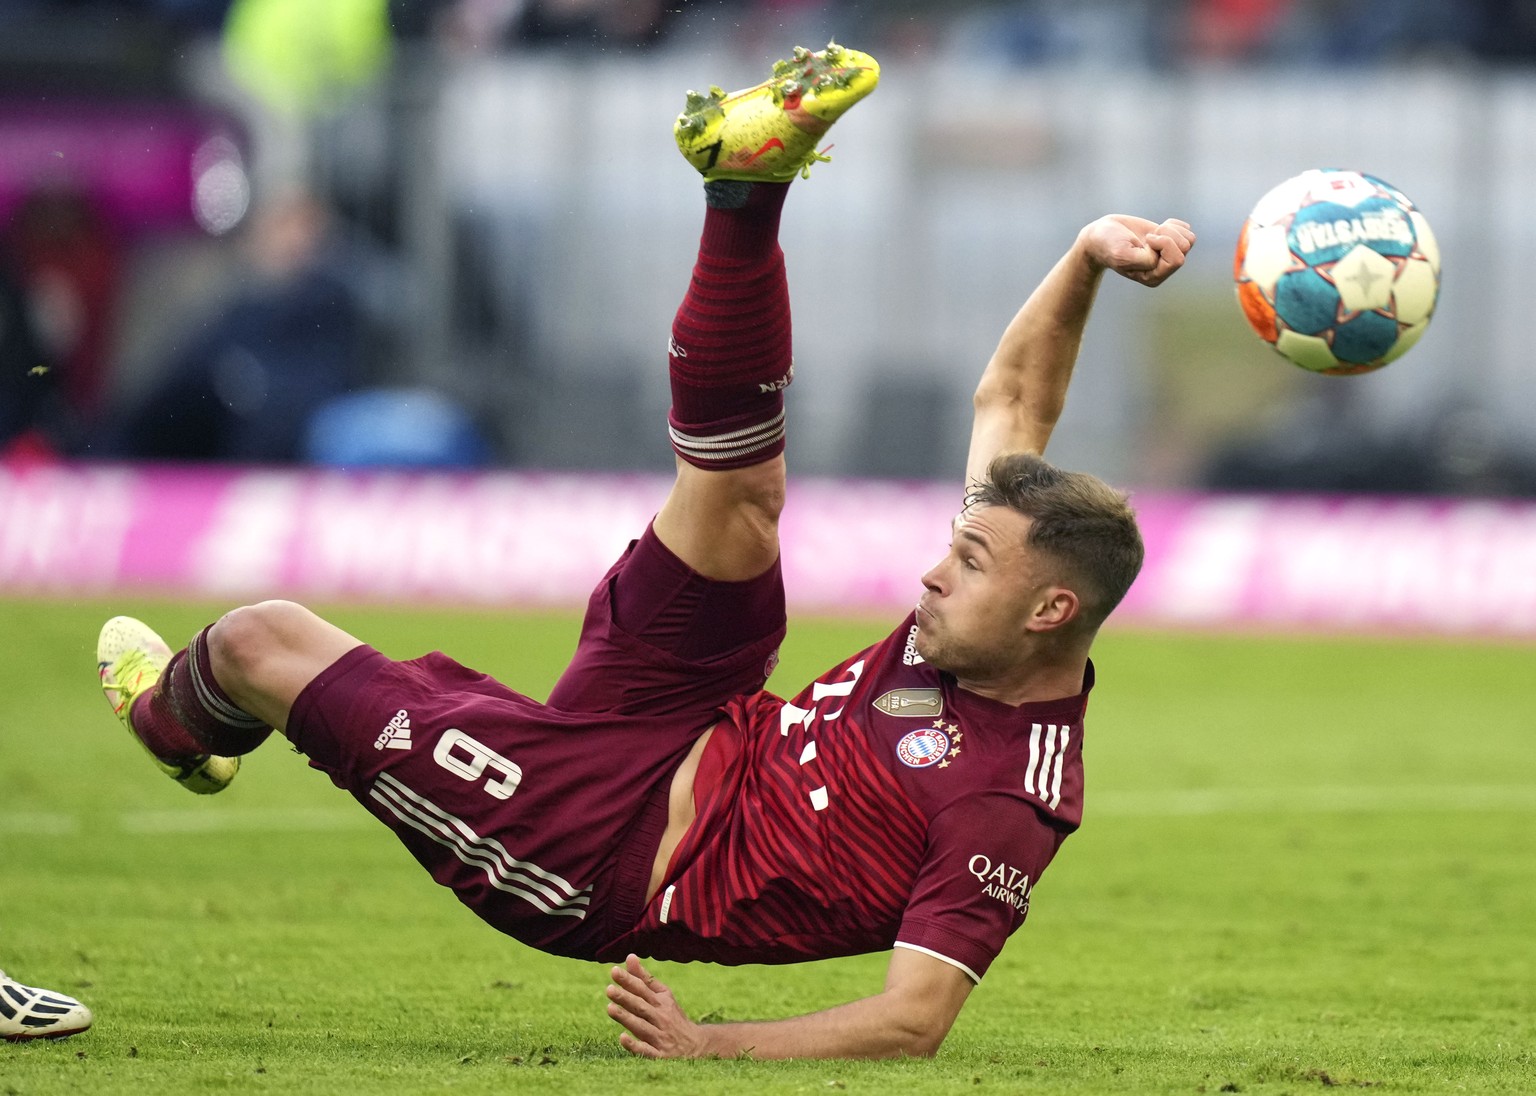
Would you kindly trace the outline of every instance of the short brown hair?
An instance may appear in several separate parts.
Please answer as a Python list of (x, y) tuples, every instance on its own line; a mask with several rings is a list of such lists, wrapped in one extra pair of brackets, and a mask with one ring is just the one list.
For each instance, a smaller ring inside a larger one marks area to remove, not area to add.
[(1123, 599), (1142, 566), (1145, 549), (1127, 496), (1091, 474), (1060, 470), (1036, 455), (1010, 452), (993, 459), (983, 480), (971, 484), (965, 498), (966, 506), (1004, 505), (1032, 520), (1025, 543), (1045, 552), (1064, 564), (1083, 588), (1076, 590), (1083, 608), (1082, 620), (1095, 629)]

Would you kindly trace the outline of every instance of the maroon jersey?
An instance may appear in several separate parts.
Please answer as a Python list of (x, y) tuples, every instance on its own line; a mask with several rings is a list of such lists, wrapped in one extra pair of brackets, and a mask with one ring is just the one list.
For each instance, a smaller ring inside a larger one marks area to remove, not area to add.
[(629, 951), (664, 959), (765, 963), (797, 961), (905, 947), (934, 955), (979, 980), (1010, 934), (1024, 922), (1032, 888), (1062, 842), (1082, 820), (1082, 721), (1093, 676), (1091, 663), (1077, 697), (1013, 707), (966, 692), (915, 653), (915, 619), (910, 616), (889, 638), (834, 667), (790, 702), (761, 691), (730, 702), (701, 763), (701, 773), (718, 772), (696, 787), (698, 817), (676, 852), (662, 886), (633, 930), (602, 949), (599, 958), (614, 959)]
[[(429, 872), (488, 923), (539, 949), (586, 959), (619, 960), (630, 950), (660, 958), (779, 963), (907, 946), (937, 956), (978, 978), (1026, 914), (1033, 884), (1081, 816), (1081, 733), (1091, 668), (1077, 697), (1013, 708), (965, 692), (916, 656), (911, 616), (890, 638), (838, 665), (788, 703), (761, 690), (783, 631), (782, 595), (777, 569), (748, 584), (729, 584), (737, 642), (725, 655), (698, 660), (657, 644), (693, 634), (693, 616), (719, 614), (718, 585), (688, 573), (648, 535), (635, 544), (596, 589), (575, 659), (545, 705), (437, 653), (402, 663), (360, 646), (315, 678), (294, 702), (285, 732), (299, 749), (386, 824)], [(646, 900), (653, 861), (668, 819), (668, 792), (677, 766), (711, 723), (716, 727), (694, 782), (698, 816), (675, 854), (658, 894)], [(639, 636), (621, 627), (612, 603), (615, 581), (655, 593), (662, 609), (686, 608)]]

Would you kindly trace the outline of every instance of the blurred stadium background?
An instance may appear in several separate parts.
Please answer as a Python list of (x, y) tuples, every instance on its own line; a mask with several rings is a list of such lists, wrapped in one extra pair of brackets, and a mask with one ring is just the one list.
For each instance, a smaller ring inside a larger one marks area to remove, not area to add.
[[(467, 592), (399, 578), (465, 563), (445, 543), (510, 560), (537, 523), (497, 524), (475, 492), (533, 492), (591, 537), (600, 560), (642, 520), (668, 469), (662, 347), (693, 256), (700, 198), (667, 133), (685, 87), (748, 84), (791, 43), (841, 37), (883, 58), (880, 98), (839, 127), (837, 158), (791, 206), (785, 229), (798, 324), (792, 470), (800, 476), (872, 478), (841, 536), (812, 514), (802, 523), (819, 551), (832, 541), (849, 563), (799, 600), (823, 608), (904, 606), (929, 543), (872, 578), (891, 521), (947, 510), (964, 450), (971, 383), (1007, 319), (1080, 224), (1108, 210), (1187, 218), (1202, 234), (1192, 267), (1163, 291), (1108, 286), (1051, 456), (1137, 490), (1154, 556), (1128, 615), (1153, 620), (1536, 633), (1536, 372), (1527, 365), (1529, 178), (1536, 163), (1536, 5), (1525, 0), (1110, 0), (1063, 4), (659, 0), (0, 0), (0, 590), (437, 597), (498, 603), (523, 592), (510, 577)], [(1243, 214), (1266, 188), (1309, 166), (1355, 167), (1384, 177), (1411, 195), (1437, 228), (1447, 267), (1437, 318), (1423, 344), (1384, 373), (1342, 380), (1303, 374), (1251, 336), (1231, 298), (1230, 255)], [(316, 479), (315, 470), (449, 469), (489, 480)], [(1477, 603), (1442, 620), (1421, 577), (1435, 570)], [(587, 557), (572, 577), (530, 591), (543, 604), (580, 601)], [(341, 557), (348, 575), (315, 574), (309, 561)], [(518, 564), (558, 567), (565, 555), (548, 551)], [(393, 517), (390, 558), (373, 531)]]

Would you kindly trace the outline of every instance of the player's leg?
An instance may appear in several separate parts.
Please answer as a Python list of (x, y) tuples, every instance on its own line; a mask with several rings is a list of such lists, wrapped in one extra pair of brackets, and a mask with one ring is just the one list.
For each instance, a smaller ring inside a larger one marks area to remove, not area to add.
[(867, 55), (831, 46), (814, 54), (800, 49), (764, 84), (728, 96), (715, 88), (706, 96), (691, 92), (674, 129), (679, 149), (705, 178), (706, 210), (697, 263), (674, 324), (669, 360), (673, 402), (668, 424), (679, 467), (673, 490), (649, 528), (595, 589), (575, 658), (548, 698), (551, 705), (569, 711), (672, 715), (684, 729), (702, 729), (725, 698), (762, 687), (785, 629), (784, 598), (778, 563), (777, 525), (785, 490), (783, 391), (791, 376), (789, 296), (777, 229), (790, 180), (820, 158), (816, 145), (835, 119), (874, 88), (879, 68)]
[(778, 558), (777, 523), (784, 499), (784, 390), (792, 379), (790, 303), (783, 254), (777, 238), (788, 183), (822, 157), (815, 148), (835, 120), (876, 86), (879, 66), (865, 54), (831, 45), (814, 53), (798, 48), (762, 85), (726, 96), (716, 87), (706, 96), (691, 92), (674, 129), (679, 148), (705, 179), (705, 220), (692, 280), (673, 324), (669, 361), (673, 403), (668, 425), (679, 468), (674, 489), (654, 522), (655, 535), (681, 560), (706, 578), (738, 582), (764, 573)]
[(117, 716), (166, 773), (192, 791), (205, 795), (224, 789), (239, 770), (239, 757), (260, 745), (275, 727), (284, 727), (294, 700), (311, 680), (362, 642), (292, 602), (269, 601), (235, 610), (198, 633), (185, 648), (173, 654), (159, 635), (142, 622), (129, 617), (112, 618), (102, 629), (98, 643), (98, 671), (103, 689)]

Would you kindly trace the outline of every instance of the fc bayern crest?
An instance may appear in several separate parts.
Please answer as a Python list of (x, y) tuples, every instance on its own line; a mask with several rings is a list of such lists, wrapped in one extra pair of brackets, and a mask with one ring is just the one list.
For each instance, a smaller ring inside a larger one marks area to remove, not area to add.
[(905, 765), (915, 768), (927, 767), (940, 761), (949, 752), (950, 740), (944, 732), (935, 728), (922, 728), (908, 733), (899, 740), (896, 747), (897, 756)]

